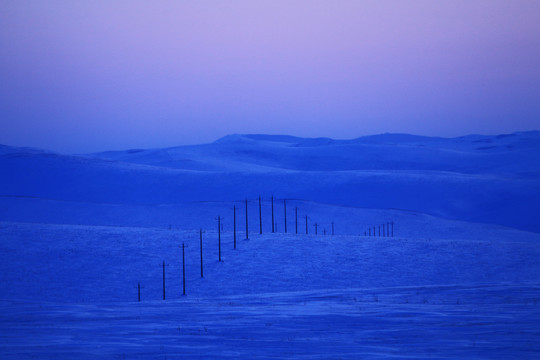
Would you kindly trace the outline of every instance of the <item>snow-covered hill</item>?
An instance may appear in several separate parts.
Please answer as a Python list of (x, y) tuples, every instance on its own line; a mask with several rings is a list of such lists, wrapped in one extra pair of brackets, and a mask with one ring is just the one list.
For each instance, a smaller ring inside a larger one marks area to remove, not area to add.
[[(191, 358), (265, 359), (269, 358), (354, 359), (423, 358), (532, 359), (540, 356), (540, 222), (540, 132), (493, 136), (471, 136), (449, 139), (387, 134), (345, 141), (261, 135), (232, 135), (206, 145), (68, 156), (42, 150), (0, 146), (0, 359), (142, 359)], [(202, 240), (204, 277), (201, 277), (201, 244), (198, 229), (204, 230)], [(182, 243), (185, 250), (185, 297), (183, 291)], [(164, 272), (167, 296), (163, 301)], [(141, 287), (141, 302), (138, 302), (138, 283)]]
[(100, 158), (136, 163), (183, 169), (204, 170), (255, 170), (264, 167), (293, 170), (311, 171), (384, 170), (438, 171), (477, 174), (497, 174), (540, 177), (540, 132), (532, 131), (496, 136), (484, 136), (474, 135), (455, 138), (438, 138), (398, 134), (386, 134), (359, 138), (352, 140), (334, 140), (327, 138), (300, 138), (289, 136), (253, 135), (229, 135), (211, 144), (148, 150), (133, 150), (92, 154)]
[[(308, 200), (322, 203), (361, 208), (410, 210), (450, 219), (498, 224), (540, 233), (540, 224), (537, 220), (540, 208), (540, 132), (528, 132), (497, 136), (470, 136), (452, 139), (430, 138), (407, 135), (388, 134), (345, 141), (326, 139), (305, 139), (285, 136), (237, 135), (226, 137), (211, 144), (164, 149), (112, 152), (81, 156), (71, 156), (3, 147), (0, 163), (0, 220), (64, 222), (66, 210), (75, 223), (96, 224), (113, 204), (134, 208), (151, 206), (148, 211), (155, 213), (153, 205), (174, 206), (194, 202), (231, 202), (257, 198), (261, 194), (266, 202), (272, 194), (282, 198)], [(122, 225), (122, 217), (102, 223)]]

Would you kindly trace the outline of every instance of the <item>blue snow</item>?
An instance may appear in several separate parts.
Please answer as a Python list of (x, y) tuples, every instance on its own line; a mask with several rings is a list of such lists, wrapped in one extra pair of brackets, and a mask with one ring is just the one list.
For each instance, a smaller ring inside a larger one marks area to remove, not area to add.
[[(231, 135), (209, 144), (161, 149), (140, 149), (67, 156), (45, 150), (0, 146), (0, 359), (41, 359), (310, 358), (377, 359), (400, 358), (452, 359), (540, 358), (540, 132), (533, 131), (495, 136), (474, 135), (457, 138), (434, 138), (402, 134), (385, 134), (349, 140), (262, 135)], [(186, 296), (182, 295), (182, 244), (185, 244)], [(203, 230), (204, 277), (200, 277), (200, 230)], [(224, 219), (220, 230), (222, 261), (218, 261), (218, 216)], [(163, 301), (162, 261), (166, 262), (166, 297)], [(272, 196), (274, 200), (274, 234), (271, 229)], [(247, 237), (245, 205), (247, 199), (249, 220)], [(137, 302), (137, 284), (141, 284), (141, 302)], [(392, 223), (394, 237), (384, 231)], [(259, 218), (259, 195), (262, 199)]]

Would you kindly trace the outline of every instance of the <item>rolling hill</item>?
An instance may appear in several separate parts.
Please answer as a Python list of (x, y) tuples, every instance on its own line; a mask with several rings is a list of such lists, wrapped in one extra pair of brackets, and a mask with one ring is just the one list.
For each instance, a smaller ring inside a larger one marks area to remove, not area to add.
[(540, 251), (540, 155), (540, 132), (530, 132), (496, 136), (469, 136), (452, 139), (386, 134), (344, 141), (263, 135), (232, 135), (205, 145), (78, 155), (64, 155), (37, 149), (0, 146), (0, 355), (1, 359), (41, 359), (256, 358), (364, 359), (413, 358), (447, 359), (466, 358), (491, 359), (539, 358)]
[[(449, 219), (496, 224), (540, 233), (537, 216), (540, 212), (540, 132), (527, 132), (497, 136), (468, 136), (449, 139), (397, 134), (386, 134), (349, 140), (309, 139), (286, 136), (254, 135), (231, 135), (210, 144), (162, 149), (120, 151), (83, 155), (64, 155), (31, 149), (2, 147), (0, 154), (0, 205), (0, 219), (59, 222), (68, 208), (74, 223), (99, 223), (103, 213), (114, 204), (153, 213), (156, 205), (169, 206), (207, 202), (238, 203), (244, 199), (255, 200), (260, 194), (266, 202), (272, 194), (280, 198), (304, 200), (333, 205), (360, 208), (410, 210)], [(103, 224), (122, 225), (123, 218), (110, 219)], [(188, 212), (191, 205), (182, 207)], [(39, 212), (34, 212), (32, 203)]]

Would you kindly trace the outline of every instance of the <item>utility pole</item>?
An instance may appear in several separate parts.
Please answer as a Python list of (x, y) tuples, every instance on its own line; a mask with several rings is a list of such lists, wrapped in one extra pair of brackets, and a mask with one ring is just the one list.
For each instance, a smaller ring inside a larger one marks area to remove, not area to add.
[(298, 207), (295, 207), (295, 233), (298, 234)]
[(186, 293), (186, 287), (185, 282), (186, 284), (185, 275), (185, 264), (184, 247), (184, 242), (182, 245), (182, 259), (183, 277), (183, 294), (185, 297)]
[(248, 240), (248, 201), (246, 198), (245, 203), (245, 209), (246, 217), (245, 215), (246, 221), (246, 240)]
[(272, 233), (276, 232), (275, 231), (274, 222), (274, 198), (272, 194), (271, 202), (271, 206), (272, 222)]
[(260, 234), (262, 234), (262, 209), (261, 200), (261, 196), (259, 196), (259, 211), (260, 227)]
[(166, 298), (165, 283), (165, 262), (164, 260), (162, 264), (163, 270), (163, 300), (167, 299)]
[(287, 220), (286, 203), (286, 199), (284, 199), (284, 232), (287, 233)]
[(221, 229), (221, 218), (222, 217), (218, 216), (218, 250), (219, 262), (221, 262), (221, 240), (220, 242), (221, 235), (220, 237)]
[(201, 274), (201, 278), (203, 278), (203, 254), (202, 233), (202, 229), (200, 229), (200, 256)]

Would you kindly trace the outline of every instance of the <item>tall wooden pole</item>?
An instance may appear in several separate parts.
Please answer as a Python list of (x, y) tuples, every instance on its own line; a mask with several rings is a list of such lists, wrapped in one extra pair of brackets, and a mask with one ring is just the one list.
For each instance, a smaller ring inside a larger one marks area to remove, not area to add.
[(245, 203), (245, 211), (246, 217), (245, 215), (246, 221), (246, 241), (248, 238), (248, 201), (246, 198)]
[(202, 233), (202, 229), (200, 229), (200, 258), (201, 274), (201, 278), (203, 278), (203, 254)]
[(182, 259), (183, 277), (183, 295), (186, 295), (186, 291), (185, 268), (185, 263), (184, 246), (184, 242), (182, 245)]
[(271, 203), (271, 207), (272, 223), (272, 233), (276, 232), (275, 231), (274, 220), (274, 198), (272, 194)]
[(234, 204), (233, 209), (233, 233), (234, 245), (234, 249), (236, 249), (236, 208)]
[(218, 253), (219, 258), (218, 259), (220, 263), (221, 261), (221, 240), (220, 242), (221, 235), (220, 237), (221, 229), (221, 219), (219, 215), (218, 218)]
[(259, 196), (259, 212), (260, 228), (260, 234), (262, 234), (262, 209), (261, 200), (261, 196)]
[(165, 261), (163, 261), (163, 300), (167, 299), (166, 298), (165, 285)]
[(295, 207), (295, 233), (298, 234), (298, 207)]
[(287, 233), (287, 218), (286, 205), (286, 201), (284, 198), (284, 232)]

